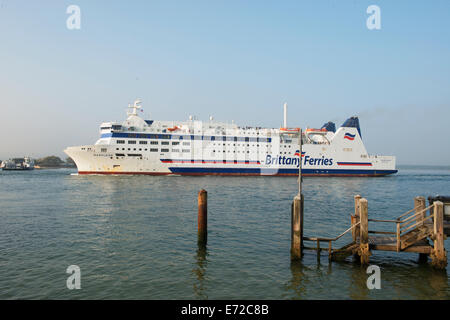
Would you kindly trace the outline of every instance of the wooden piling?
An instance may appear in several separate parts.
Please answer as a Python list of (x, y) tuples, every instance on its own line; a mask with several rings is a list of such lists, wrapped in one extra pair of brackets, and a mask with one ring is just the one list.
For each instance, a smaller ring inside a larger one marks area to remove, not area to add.
[[(426, 208), (426, 201), (424, 197), (420, 196), (414, 198), (414, 205), (415, 211), (416, 213)], [(416, 221), (423, 221), (424, 218), (425, 220), (426, 214), (426, 210), (416, 217)], [(425, 223), (423, 222), (420, 224), (422, 225)]]
[(369, 248), (368, 223), (368, 202), (365, 198), (359, 199), (359, 207), (360, 229), (360, 247), (358, 252), (360, 257), (361, 264), (368, 264), (369, 262), (370, 251)]
[[(352, 226), (358, 223), (360, 219), (359, 218), (359, 202), (361, 198), (361, 196), (360, 195), (356, 195), (354, 198), (354, 204), (355, 208), (354, 215), (351, 216), (351, 224)], [(353, 241), (356, 241), (358, 237), (359, 239), (360, 228), (361, 227), (357, 226), (356, 227), (352, 229), (352, 237)]]
[(446, 252), (444, 246), (444, 206), (442, 202), (438, 201), (434, 203), (434, 223), (433, 246), (433, 250), (431, 254), (432, 261), (432, 265), (437, 268), (441, 269), (445, 269), (447, 262)]
[(301, 259), (303, 251), (303, 208), (304, 198), (302, 193), (301, 196), (298, 195), (294, 198), (291, 209), (291, 259), (294, 260)]
[(206, 245), (207, 241), (207, 191), (203, 189), (199, 191), (198, 196), (198, 244), (201, 245)]

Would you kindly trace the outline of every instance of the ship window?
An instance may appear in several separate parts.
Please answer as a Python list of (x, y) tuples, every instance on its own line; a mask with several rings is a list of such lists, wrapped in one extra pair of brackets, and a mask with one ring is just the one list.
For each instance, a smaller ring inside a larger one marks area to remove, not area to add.
[(158, 149), (156, 148), (150, 148), (150, 152), (158, 152)]
[(147, 141), (139, 141), (139, 144), (143, 144), (141, 145), (147, 144)]
[(182, 152), (190, 152), (190, 150), (188, 149), (182, 149)]
[(159, 142), (157, 141), (150, 141), (150, 144), (153, 145), (158, 145)]
[(180, 142), (172, 142), (172, 145), (179, 145)]
[(161, 152), (169, 152), (169, 149), (161, 149)]
[(134, 140), (130, 140), (129, 139), (128, 144), (136, 144), (136, 141)]
[(189, 146), (190, 144), (190, 142), (183, 142), (183, 146)]
[(101, 152), (107, 152), (107, 148), (101, 148)]
[(117, 140), (116, 143), (119, 144), (125, 144), (125, 141), (123, 140)]
[(180, 150), (178, 149), (172, 149), (172, 152), (180, 152)]
[(161, 144), (164, 145), (169, 145), (169, 142), (167, 141), (162, 141)]

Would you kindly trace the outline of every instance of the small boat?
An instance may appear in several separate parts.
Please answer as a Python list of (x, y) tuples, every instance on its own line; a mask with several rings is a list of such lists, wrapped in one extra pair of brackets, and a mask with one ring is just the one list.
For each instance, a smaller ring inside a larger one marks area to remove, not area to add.
[(4, 161), (3, 162), (1, 166), (2, 170), (33, 170), (34, 168), (34, 161), (32, 158), (28, 157), (23, 157), (25, 158), (14, 158)]

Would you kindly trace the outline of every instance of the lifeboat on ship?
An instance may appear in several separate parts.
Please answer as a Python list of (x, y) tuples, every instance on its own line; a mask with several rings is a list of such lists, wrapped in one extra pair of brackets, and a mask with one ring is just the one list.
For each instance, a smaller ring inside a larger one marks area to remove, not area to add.
[(325, 133), (329, 131), (325, 128), (318, 129), (314, 128), (308, 128), (307, 130), (306, 128), (306, 133)]
[(306, 136), (310, 142), (314, 143), (318, 143), (320, 144), (325, 143), (329, 143), (329, 141), (326, 137), (329, 131), (325, 128), (324, 127), (320, 129), (314, 128), (307, 128), (305, 131)]
[(290, 128), (282, 127), (281, 126), (280, 131), (288, 133), (296, 133), (300, 131), (300, 128)]
[(171, 128), (166, 129), (169, 130), (171, 132), (175, 131), (181, 128), (177, 127), (179, 126), (175, 126)]

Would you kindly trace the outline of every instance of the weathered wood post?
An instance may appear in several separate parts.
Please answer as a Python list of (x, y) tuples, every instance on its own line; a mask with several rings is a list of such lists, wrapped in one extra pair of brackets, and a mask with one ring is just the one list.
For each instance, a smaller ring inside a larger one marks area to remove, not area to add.
[(358, 251), (360, 258), (361, 264), (369, 264), (369, 258), (371, 254), (369, 248), (368, 225), (368, 202), (365, 198), (359, 199), (360, 232), (360, 247)]
[(203, 189), (199, 191), (198, 196), (198, 244), (203, 246), (206, 245), (207, 241), (207, 191)]
[[(359, 216), (359, 202), (361, 198), (361, 196), (360, 195), (356, 195), (355, 197), (354, 195), (354, 202), (355, 208), (354, 215), (351, 215), (351, 225), (353, 226), (359, 222), (360, 221)], [(352, 229), (352, 237), (353, 241), (356, 241), (359, 236), (360, 230), (359, 226), (357, 226)]]
[(291, 253), (291, 259), (294, 260), (301, 259), (303, 251), (303, 210), (304, 198), (302, 193), (301, 196), (297, 195), (294, 198), (291, 209)]
[[(416, 213), (426, 208), (426, 201), (424, 197), (420, 196), (414, 198), (414, 203), (415, 213)], [(426, 210), (416, 217), (416, 219), (417, 222), (422, 220), (426, 218)], [(425, 224), (424, 223), (423, 221), (421, 225)]]
[[(426, 201), (425, 197), (419, 196), (414, 198), (414, 203), (415, 213), (416, 213), (426, 208)], [(426, 211), (423, 211), (421, 214), (416, 217), (416, 222), (423, 221), (420, 225), (424, 225), (424, 221), (422, 220), (426, 218)], [(428, 258), (428, 255), (423, 253), (419, 253), (419, 258), (418, 262), (421, 263), (426, 262)]]
[(447, 261), (446, 252), (444, 246), (444, 227), (443, 223), (444, 213), (444, 204), (440, 201), (436, 201), (438, 202), (434, 202), (434, 221), (433, 250), (431, 254), (432, 262), (433, 266), (440, 269), (444, 269), (447, 265)]

